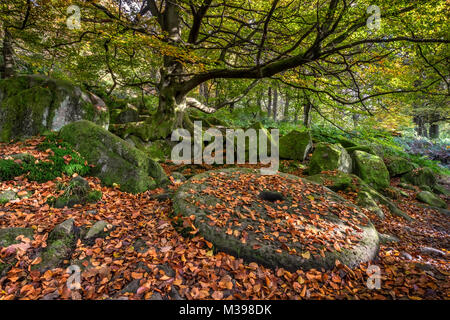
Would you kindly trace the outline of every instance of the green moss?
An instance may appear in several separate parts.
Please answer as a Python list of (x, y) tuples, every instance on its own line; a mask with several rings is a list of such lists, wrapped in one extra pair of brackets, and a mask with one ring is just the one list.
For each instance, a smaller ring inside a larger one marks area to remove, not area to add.
[(11, 180), (15, 177), (24, 174), (24, 171), (21, 165), (21, 164), (14, 162), (14, 160), (10, 160), (0, 159), (0, 181), (6, 181)]
[(303, 161), (306, 157), (309, 150), (312, 144), (311, 137), (309, 130), (305, 129), (301, 130), (294, 130), (279, 139), (279, 154), (281, 158), (285, 159), (298, 160)]
[(347, 148), (351, 148), (358, 147), (358, 144), (352, 140), (348, 138), (341, 136), (337, 136), (336, 139), (343, 147), (347, 149)]
[[(0, 141), (6, 142), (12, 139), (35, 135), (50, 130), (57, 130), (66, 122), (77, 119), (80, 117), (94, 121), (103, 125), (109, 123), (109, 115), (107, 111), (98, 109), (91, 103), (87, 95), (71, 83), (67, 81), (58, 80), (36, 75), (23, 75), (0, 81)], [(63, 106), (71, 108), (62, 110), (64, 114), (55, 120), (56, 111)]]
[(32, 136), (37, 134), (47, 128), (48, 119), (46, 114), (47, 110), (52, 104), (53, 99), (52, 94), (49, 89), (40, 87), (32, 87), (32, 88), (20, 91), (17, 95), (10, 96), (3, 100), (0, 105), (0, 112), (3, 116), (0, 129), (0, 141), (6, 142), (15, 137), (22, 136)]
[(324, 185), (330, 189), (334, 191), (349, 190), (356, 191), (359, 185), (360, 180), (357, 176), (338, 171), (330, 174), (318, 174), (306, 177), (309, 180)]
[(446, 202), (441, 199), (437, 196), (431, 192), (427, 191), (423, 191), (419, 193), (418, 193), (416, 197), (419, 201), (423, 202), (432, 206), (442, 208), (446, 210), (447, 206)]
[(387, 188), (390, 184), (389, 173), (383, 161), (380, 157), (367, 153), (363, 151), (355, 151), (353, 154), (354, 161), (354, 165), (355, 173), (363, 180), (374, 187), (375, 189), (380, 190)]
[(376, 155), (376, 153), (373, 149), (372, 147), (368, 146), (363, 146), (357, 145), (359, 146), (347, 147), (346, 148), (347, 151), (350, 155), (353, 152), (357, 150), (366, 152), (371, 154)]
[(152, 142), (150, 146), (145, 149), (153, 160), (157, 161), (161, 161), (165, 160), (170, 159), (171, 155), (171, 150), (172, 150), (171, 146), (169, 142), (165, 140), (157, 140)]
[(312, 155), (310, 163), (309, 174), (313, 175), (324, 171), (337, 170), (349, 173), (351, 170), (351, 159), (346, 150), (339, 144), (319, 143), (316, 147)]
[(401, 180), (408, 183), (418, 186), (424, 185), (428, 186), (432, 188), (436, 185), (437, 181), (436, 177), (434, 173), (430, 168), (426, 167), (425, 168), (421, 168), (415, 169), (412, 171), (404, 175)]
[(103, 195), (101, 191), (97, 190), (92, 190), (94, 191), (89, 192), (87, 196), (87, 201), (93, 203), (93, 202), (97, 202), (101, 200)]
[(390, 157), (386, 157), (385, 159), (385, 163), (387, 167), (391, 177), (393, 177), (401, 175), (410, 172), (418, 167), (418, 166), (409, 160), (401, 157), (392, 156)]
[[(73, 145), (76, 150), (85, 157), (88, 162), (95, 165), (91, 172), (100, 178), (104, 184), (108, 185), (119, 184), (122, 190), (134, 193), (143, 192), (155, 186), (149, 175), (150, 174), (156, 179), (158, 183), (165, 179), (167, 179), (160, 166), (149, 158), (145, 153), (131, 146), (130, 144), (104, 129), (91, 122), (83, 120), (64, 126), (60, 132), (60, 137), (69, 143)], [(150, 170), (150, 163), (155, 170)]]

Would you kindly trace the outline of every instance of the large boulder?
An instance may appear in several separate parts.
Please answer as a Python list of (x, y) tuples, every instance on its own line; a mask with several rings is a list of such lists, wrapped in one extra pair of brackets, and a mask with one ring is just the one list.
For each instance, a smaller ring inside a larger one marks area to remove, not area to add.
[(89, 121), (82, 120), (67, 125), (60, 130), (60, 137), (69, 143), (91, 164), (95, 166), (92, 170), (92, 173), (100, 178), (104, 184), (108, 185), (119, 184), (122, 191), (134, 193), (144, 192), (168, 181), (167, 177), (159, 164), (143, 152), (135, 148), (130, 144), (99, 126)]
[[(351, 267), (357, 266), (374, 258), (377, 253), (379, 240), (377, 232), (372, 224), (359, 208), (327, 188), (296, 176), (282, 173), (275, 175), (261, 175), (259, 170), (232, 168), (206, 172), (193, 177), (178, 189), (173, 201), (175, 213), (188, 217), (192, 225), (180, 231), (187, 234), (194, 228), (219, 251), (224, 251), (248, 261), (253, 261), (274, 268), (283, 268), (290, 271), (301, 269), (333, 269), (337, 260)], [(269, 192), (280, 195), (277, 200), (263, 195)], [(222, 190), (218, 194), (215, 190)]]
[(418, 167), (417, 165), (410, 161), (404, 158), (400, 157), (389, 157), (385, 158), (385, 163), (391, 177), (399, 176), (407, 173), (410, 172)]
[(24, 75), (6, 79), (0, 81), (0, 142), (6, 142), (13, 139), (35, 135), (50, 130), (57, 131), (67, 124), (82, 119), (90, 120), (107, 129), (109, 125), (109, 114), (105, 103), (98, 97), (91, 93), (83, 91), (78, 87), (67, 81), (52, 79), (38, 75)]
[(437, 207), (445, 209), (447, 208), (447, 206), (446, 202), (431, 192), (427, 191), (420, 191), (416, 196), (417, 200), (430, 205), (430, 206)]
[(354, 167), (355, 174), (356, 174), (363, 180), (373, 187), (378, 190), (383, 189), (388, 187), (390, 183), (390, 178), (388, 170), (385, 164), (382, 159), (378, 156), (362, 151), (357, 150), (353, 153)]
[(310, 131), (306, 129), (301, 130), (297, 129), (287, 134), (279, 139), (279, 154), (280, 158), (286, 159), (297, 160), (303, 161), (306, 157), (308, 153), (312, 146), (312, 141)]
[(352, 161), (350, 156), (346, 150), (339, 144), (334, 144), (326, 143), (322, 142), (322, 143), (317, 144), (311, 158), (309, 172), (310, 175), (316, 174), (325, 171), (338, 170), (346, 173), (350, 173), (352, 168)]
[(436, 185), (437, 181), (437, 179), (434, 173), (430, 168), (425, 167), (423, 168), (419, 168), (415, 169), (408, 173), (403, 176), (401, 180), (408, 183), (418, 186), (427, 186), (431, 188), (432, 188)]

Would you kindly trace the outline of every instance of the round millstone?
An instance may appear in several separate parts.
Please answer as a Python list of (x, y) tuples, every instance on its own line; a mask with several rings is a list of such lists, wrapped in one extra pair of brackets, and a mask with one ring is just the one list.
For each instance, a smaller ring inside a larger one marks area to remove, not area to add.
[[(289, 174), (280, 173), (276, 175), (261, 175), (259, 170), (231, 168), (206, 172), (195, 176), (179, 188), (174, 198), (174, 208), (176, 213), (189, 218), (200, 234), (215, 246), (216, 250), (229, 253), (248, 262), (256, 262), (272, 268), (282, 268), (292, 271), (299, 269), (323, 268), (328, 269), (334, 268), (337, 260), (352, 268), (363, 262), (372, 260), (378, 252), (379, 244), (378, 233), (368, 218), (361, 212), (359, 208), (327, 188), (320, 185)], [(269, 191), (283, 195), (283, 200), (275, 201), (262, 200), (260, 193)]]

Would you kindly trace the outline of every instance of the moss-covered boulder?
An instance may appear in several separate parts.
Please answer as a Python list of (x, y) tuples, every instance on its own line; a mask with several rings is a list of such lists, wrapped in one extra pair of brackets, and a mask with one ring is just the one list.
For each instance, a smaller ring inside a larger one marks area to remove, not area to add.
[(325, 171), (338, 170), (346, 173), (350, 173), (352, 168), (352, 160), (350, 156), (346, 150), (339, 144), (334, 144), (326, 143), (322, 142), (322, 143), (317, 144), (311, 158), (309, 170), (309, 174), (312, 175)]
[[(301, 269), (330, 269), (335, 267), (336, 259), (352, 268), (364, 261), (372, 260), (378, 251), (378, 233), (367, 217), (363, 214), (359, 208), (327, 188), (307, 180), (292, 175), (281, 173), (269, 176), (260, 174), (259, 170), (233, 168), (206, 172), (193, 177), (179, 188), (174, 198), (174, 209), (176, 213), (189, 218), (200, 235), (212, 243), (216, 250), (227, 252), (248, 262), (252, 261), (274, 268), (284, 268), (290, 271)], [(281, 194), (281, 200), (260, 196), (269, 188), (272, 193)], [(211, 192), (212, 188), (221, 190), (221, 193)]]
[(433, 193), (428, 191), (421, 191), (416, 195), (416, 199), (422, 202), (431, 205), (429, 206), (437, 207), (445, 209), (447, 208), (447, 206), (446, 202), (437, 196)]
[(100, 178), (104, 184), (111, 186), (114, 184), (119, 184), (121, 189), (126, 192), (139, 193), (165, 183), (168, 181), (167, 177), (159, 164), (153, 160), (145, 153), (135, 148), (125, 141), (97, 125), (89, 121), (82, 120), (67, 125), (60, 130), (60, 137), (69, 143), (91, 164), (95, 166), (92, 170), (92, 173)]
[(407, 173), (410, 172), (418, 167), (416, 164), (404, 158), (400, 157), (386, 157), (384, 160), (391, 177), (394, 177), (402, 175)]
[(98, 97), (82, 90), (78, 87), (67, 81), (52, 79), (38, 75), (24, 75), (6, 79), (0, 81), (0, 142), (6, 142), (13, 139), (35, 135), (50, 130), (57, 131), (65, 125), (75, 121), (84, 119), (93, 121), (107, 129), (109, 124), (109, 114), (105, 103)]
[(417, 186), (421, 186), (424, 185), (429, 187), (432, 188), (436, 185), (437, 181), (437, 179), (434, 173), (430, 168), (425, 167), (423, 168), (419, 168), (415, 169), (408, 173), (402, 176), (401, 180), (404, 182), (412, 184)]
[(284, 159), (297, 160), (303, 161), (306, 157), (312, 146), (312, 142), (311, 135), (309, 130), (305, 128), (306, 129), (297, 129), (292, 131), (279, 139), (279, 154), (280, 158)]
[(390, 179), (389, 172), (384, 163), (382, 159), (378, 156), (362, 151), (355, 151), (353, 154), (354, 172), (363, 180), (376, 189), (380, 190), (388, 187), (390, 183)]

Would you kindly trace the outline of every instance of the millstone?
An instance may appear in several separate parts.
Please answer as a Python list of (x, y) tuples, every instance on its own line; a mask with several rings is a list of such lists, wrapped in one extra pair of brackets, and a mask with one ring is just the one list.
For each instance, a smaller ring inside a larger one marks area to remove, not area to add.
[[(379, 244), (378, 233), (368, 218), (361, 212), (359, 208), (327, 188), (317, 184), (292, 175), (281, 173), (269, 176), (260, 175), (260, 170), (231, 168), (206, 172), (195, 176), (179, 188), (174, 198), (174, 208), (176, 213), (191, 218), (200, 235), (213, 244), (216, 250), (229, 253), (248, 262), (256, 262), (272, 268), (282, 268), (292, 271), (299, 269), (323, 268), (328, 269), (334, 268), (337, 260), (352, 268), (363, 262), (372, 260), (378, 252)], [(282, 200), (268, 201), (261, 198), (261, 193), (269, 191), (274, 194), (282, 195)]]

